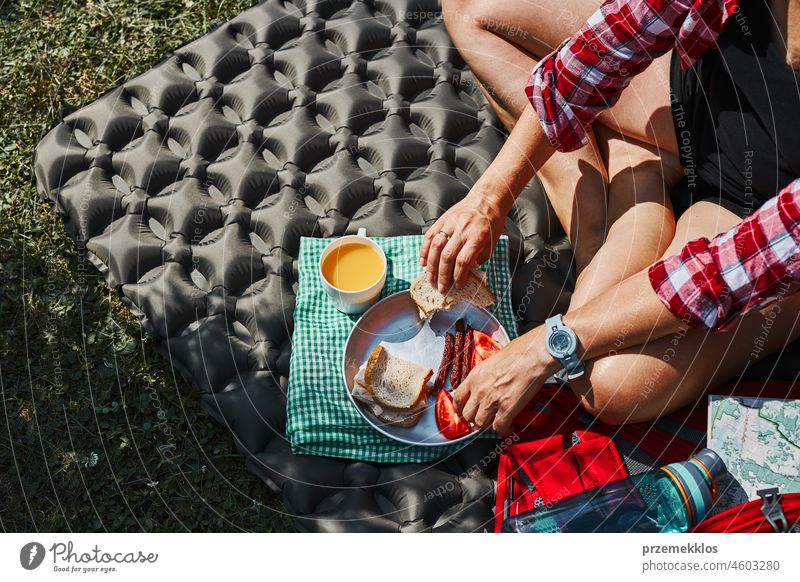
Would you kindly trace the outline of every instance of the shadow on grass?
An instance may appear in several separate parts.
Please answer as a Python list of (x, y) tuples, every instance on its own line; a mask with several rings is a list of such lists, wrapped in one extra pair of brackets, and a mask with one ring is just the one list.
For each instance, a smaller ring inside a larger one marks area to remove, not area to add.
[(63, 104), (89, 102), (120, 80), (145, 71), (181, 41), (202, 34), (209, 23), (238, 13), (252, 2), (197, 3), (190, 8), (175, 2), (148, 3), (113, 0), (91, 4), (72, 2), (0, 2), (0, 75), (5, 80), (0, 96), (0, 124), (6, 133), (0, 144), (0, 445), (0, 529), (4, 531), (270, 531), (291, 529), (280, 500), (259, 479), (247, 472), (228, 432), (200, 409), (197, 396), (156, 352), (138, 323), (107, 287), (95, 269), (77, 254), (63, 224), (47, 204), (40, 202), (30, 181), (31, 152)]

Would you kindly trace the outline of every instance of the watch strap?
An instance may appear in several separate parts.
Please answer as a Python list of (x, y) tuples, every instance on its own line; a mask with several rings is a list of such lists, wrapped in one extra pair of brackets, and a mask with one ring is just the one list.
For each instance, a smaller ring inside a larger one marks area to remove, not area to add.
[(573, 353), (563, 358), (560, 358), (560, 361), (564, 367), (564, 377), (567, 379), (573, 379), (581, 376), (584, 372), (585, 366), (583, 361), (578, 358), (576, 353)]
[[(557, 358), (564, 368), (564, 369), (557, 374), (561, 380), (573, 379), (579, 377), (584, 373), (585, 365), (583, 361), (578, 357), (576, 351), (566, 356)], [(570, 329), (563, 323), (561, 314), (558, 314), (546, 319), (545, 324), (548, 330), (548, 334), (557, 329)]]

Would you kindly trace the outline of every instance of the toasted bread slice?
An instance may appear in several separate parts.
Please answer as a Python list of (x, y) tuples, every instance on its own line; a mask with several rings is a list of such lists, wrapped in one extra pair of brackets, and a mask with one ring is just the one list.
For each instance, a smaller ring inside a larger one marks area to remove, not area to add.
[(376, 417), (385, 424), (403, 427), (411, 427), (417, 424), (421, 418), (423, 413), (427, 408), (427, 399), (422, 399), (411, 409), (403, 411), (398, 411), (384, 408), (375, 402), (362, 384), (356, 382), (353, 389), (353, 396), (360, 402)]
[(426, 399), (427, 394), (426, 385), (433, 373), (432, 369), (419, 366), (411, 362), (390, 355), (384, 347), (378, 345), (369, 356), (364, 373), (364, 387), (378, 404), (384, 408), (400, 411), (407, 411), (412, 408), (420, 401)]
[(421, 418), (428, 405), (427, 398), (421, 398), (412, 408), (401, 411), (385, 408), (376, 402), (371, 394), (364, 386), (366, 362), (359, 370), (354, 379), (354, 384), (352, 392), (353, 397), (360, 402), (376, 417), (385, 424), (403, 427), (411, 427), (417, 424)]
[(373, 414), (385, 424), (390, 425), (408, 428), (415, 426), (421, 418), (424, 411), (427, 407), (427, 405), (421, 407), (421, 409), (410, 412), (403, 412), (393, 411), (386, 409), (378, 413), (373, 410)]
[(486, 285), (481, 276), (471, 271), (463, 289), (456, 289), (454, 285), (445, 295), (441, 294), (435, 286), (428, 282), (424, 271), (413, 282), (410, 289), (410, 295), (420, 310), (421, 314), (425, 319), (437, 311), (447, 311), (459, 302), (468, 301), (479, 307), (485, 308), (495, 303), (497, 299), (495, 295)]

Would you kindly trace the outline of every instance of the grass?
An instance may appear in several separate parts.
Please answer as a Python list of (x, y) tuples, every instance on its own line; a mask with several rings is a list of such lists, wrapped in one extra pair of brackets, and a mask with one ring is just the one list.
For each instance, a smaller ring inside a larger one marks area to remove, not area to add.
[(190, 386), (173, 372), (94, 268), (78, 256), (60, 218), (38, 198), (29, 178), (32, 149), (49, 128), (63, 106), (87, 103), (122, 81), (153, 66), (165, 52), (250, 6), (253, 0), (208, 2), (184, 0), (0, 1), (0, 287), (0, 531), (270, 531), (291, 529), (280, 500), (259, 480), (247, 472), (228, 431), (202, 412)]

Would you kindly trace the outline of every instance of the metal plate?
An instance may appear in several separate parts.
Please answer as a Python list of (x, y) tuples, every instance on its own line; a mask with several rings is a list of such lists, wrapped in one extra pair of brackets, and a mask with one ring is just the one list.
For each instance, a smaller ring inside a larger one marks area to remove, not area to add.
[[(481, 430), (476, 428), (470, 433), (458, 439), (450, 440), (441, 435), (436, 424), (434, 406), (436, 393), (428, 397), (428, 406), (418, 423), (412, 427), (399, 427), (385, 424), (364, 407), (351, 393), (355, 376), (359, 368), (367, 359), (372, 350), (381, 342), (392, 353), (395, 346), (400, 349), (408, 342), (413, 342), (424, 328), (424, 321), (420, 318), (418, 309), (407, 290), (384, 298), (363, 314), (349, 334), (345, 347), (343, 359), (343, 372), (348, 396), (361, 415), (378, 431), (395, 440), (406, 444), (426, 446), (441, 446), (457, 443), (475, 436)], [(436, 336), (430, 339), (426, 336), (424, 353), (414, 359), (417, 364), (432, 367), (435, 379), (443, 350), (445, 333), (449, 331), (454, 333), (457, 320), (463, 318), (469, 326), (487, 333), (504, 346), (510, 341), (505, 329), (490, 312), (465, 301), (453, 307), (450, 311), (438, 312), (431, 317), (429, 326)], [(451, 389), (449, 377), (445, 389)]]

